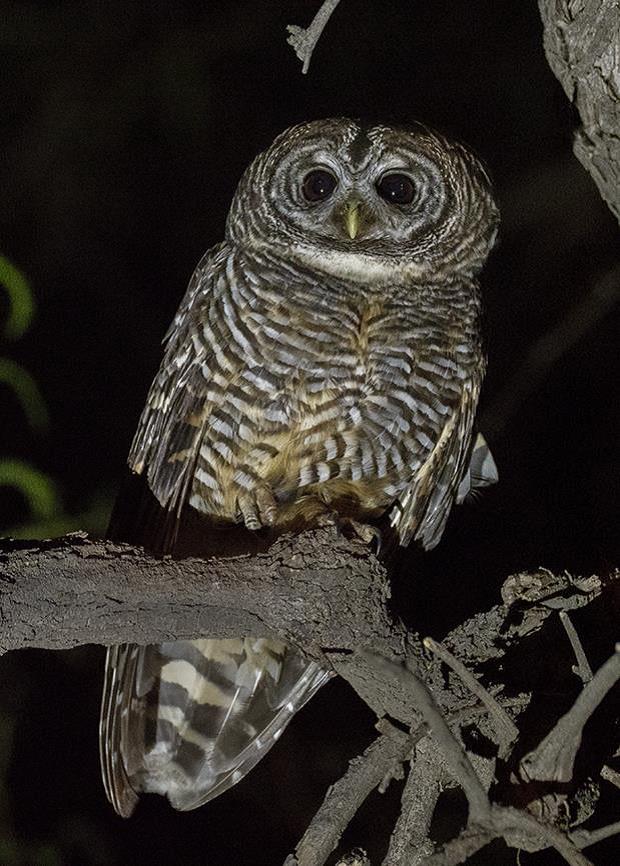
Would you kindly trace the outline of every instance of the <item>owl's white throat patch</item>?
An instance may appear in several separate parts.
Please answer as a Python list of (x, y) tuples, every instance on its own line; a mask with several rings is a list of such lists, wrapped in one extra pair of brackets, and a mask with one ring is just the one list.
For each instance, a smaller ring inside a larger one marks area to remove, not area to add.
[(428, 279), (432, 272), (432, 267), (430, 263), (395, 261), (384, 260), (367, 253), (353, 251), (320, 250), (312, 246), (301, 244), (293, 244), (290, 252), (301, 264), (342, 279), (347, 279), (366, 284), (386, 285), (405, 282), (411, 279)]

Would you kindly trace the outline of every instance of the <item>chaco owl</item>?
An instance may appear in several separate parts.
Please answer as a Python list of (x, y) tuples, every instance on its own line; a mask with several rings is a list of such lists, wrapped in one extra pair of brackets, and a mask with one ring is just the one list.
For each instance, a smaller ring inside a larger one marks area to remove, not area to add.
[[(469, 150), (421, 126), (404, 129), (338, 118), (305, 123), (285, 131), (245, 170), (229, 210), (224, 241), (203, 255), (165, 340), (164, 358), (150, 390), (129, 455), (128, 465), (152, 502), (132, 510), (133, 530), (112, 528), (112, 536), (140, 542), (155, 553), (199, 554), (200, 546), (181, 538), (218, 538), (222, 532), (262, 539), (332, 519), (368, 528), (381, 520), (401, 546), (415, 539), (427, 550), (438, 543), (453, 503), (463, 500), (471, 488), (496, 481), (495, 465), (483, 439), (474, 435), (474, 420), (485, 364), (480, 335), (481, 304), (477, 277), (495, 240), (498, 216), (487, 174)], [(269, 639), (210, 639), (112, 647), (108, 651), (100, 727), (102, 771), (107, 795), (119, 814), (129, 816), (141, 791), (165, 794), (176, 809), (198, 807), (240, 780), (270, 748), (295, 713), (330, 675), (281, 641)]]

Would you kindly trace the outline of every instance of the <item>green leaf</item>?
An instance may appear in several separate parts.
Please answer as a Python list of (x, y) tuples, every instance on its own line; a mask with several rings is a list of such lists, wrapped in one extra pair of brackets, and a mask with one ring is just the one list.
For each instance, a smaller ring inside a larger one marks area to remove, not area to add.
[(60, 501), (56, 488), (51, 478), (23, 461), (6, 459), (0, 461), (0, 486), (10, 486), (19, 491), (27, 501), (33, 515), (37, 520), (49, 519), (61, 508)]
[(4, 382), (10, 386), (19, 401), (31, 427), (38, 431), (46, 429), (49, 423), (49, 418), (45, 402), (34, 378), (20, 365), (6, 358), (0, 358), (0, 382)]
[(7, 339), (15, 340), (22, 336), (30, 325), (34, 312), (34, 298), (29, 283), (23, 274), (3, 256), (0, 254), (0, 282), (8, 293), (10, 305), (8, 318), (4, 327), (4, 335)]

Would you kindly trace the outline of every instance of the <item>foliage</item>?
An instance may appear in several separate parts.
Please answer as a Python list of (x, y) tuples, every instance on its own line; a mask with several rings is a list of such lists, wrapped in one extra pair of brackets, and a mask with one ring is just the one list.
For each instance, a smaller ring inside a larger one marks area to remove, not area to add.
[[(53, 481), (44, 473), (27, 462), (9, 457), (0, 458), (0, 487), (11, 487), (19, 491), (28, 505), (30, 514), (37, 523), (50, 520), (60, 509), (60, 499)], [(9, 312), (4, 327), (4, 337), (12, 341), (23, 336), (31, 324), (35, 308), (33, 296), (28, 280), (6, 257), (0, 255), (0, 282), (6, 291), (9, 299)], [(0, 382), (4, 382), (14, 394), (31, 429), (38, 434), (48, 429), (49, 420), (47, 408), (36, 382), (29, 372), (11, 359), (0, 357)]]
[[(61, 853), (53, 843), (19, 843), (15, 840), (10, 813), (10, 789), (7, 783), (7, 776), (15, 726), (15, 717), (9, 712), (1, 711), (0, 716), (0, 863), (4, 866), (26, 866), (35, 862), (39, 866), (62, 866)], [(51, 478), (28, 462), (11, 457), (1, 457), (0, 462), (0, 488), (10, 487), (18, 490), (26, 502), (34, 525), (17, 527), (9, 532), (13, 535), (28, 535), (29, 531), (38, 530), (50, 523), (61, 510), (59, 495), (56, 486)], [(47, 407), (35, 379), (23, 366), (8, 358), (0, 357), (0, 382), (6, 384), (15, 397), (30, 428), (37, 434), (46, 432), (49, 422)], [(2, 333), (5, 339), (12, 341), (22, 337), (27, 331), (34, 315), (35, 305), (29, 282), (21, 272), (4, 257), (0, 255), (0, 282), (8, 295), (9, 309)]]

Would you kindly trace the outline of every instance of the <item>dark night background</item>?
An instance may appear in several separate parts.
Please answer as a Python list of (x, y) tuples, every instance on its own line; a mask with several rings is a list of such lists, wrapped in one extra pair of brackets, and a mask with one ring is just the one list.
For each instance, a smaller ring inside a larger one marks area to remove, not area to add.
[[(538, 377), (513, 378), (533, 344), (583, 303), (577, 322), (589, 316), (588, 294), (619, 264), (617, 224), (570, 148), (577, 117), (545, 61), (537, 3), (511, 0), (341, 1), (319, 43), (307, 76), (285, 40), (286, 23), (309, 24), (320, 0), (97, 2), (5, 2), (0, 5), (1, 80), (0, 249), (29, 279), (36, 299), (37, 317), (20, 341), (0, 343), (0, 354), (28, 369), (40, 387), (51, 417), (46, 432), (32, 433), (11, 389), (0, 383), (1, 458), (27, 461), (55, 481), (60, 497), (58, 512), (44, 527), (34, 522), (21, 492), (4, 486), (0, 500), (0, 530), (35, 535), (81, 528), (102, 532), (148, 386), (160, 359), (160, 343), (199, 256), (221, 238), (228, 205), (242, 170), (278, 131), (297, 121), (339, 113), (405, 122), (419, 118), (468, 143), (483, 157), (495, 179), (503, 217), (501, 240), (484, 274), (489, 365), (481, 416), (500, 471), (500, 483), (473, 505), (456, 510), (439, 550), (411, 560), (416, 577), (395, 586), (395, 604), (437, 637), (464, 618), (497, 602), (500, 583), (513, 571), (538, 567), (604, 575), (615, 564), (618, 484), (617, 307), (599, 318)], [(0, 866), (174, 864), (266, 866), (283, 862), (330, 784), (373, 736), (371, 715), (343, 683), (332, 682), (306, 707), (268, 757), (236, 788), (195, 813), (177, 814), (160, 798), (147, 798), (129, 822), (116, 817), (105, 800), (99, 777), (97, 742), (98, 705), (104, 653), (100, 647), (63, 653), (21, 652), (3, 658), (0, 668)], [(377, 795), (359, 816), (349, 843), (381, 846), (382, 814), (397, 807), (396, 787), (381, 800)], [(514, 863), (515, 852), (481, 854), (473, 863)], [(590, 851), (597, 865), (614, 859), (610, 842)], [(522, 855), (522, 864), (560, 863), (553, 855)], [(542, 685), (552, 698), (559, 681)], [(7, 311), (1, 294), (0, 324)], [(600, 663), (610, 651), (600, 646)]]

